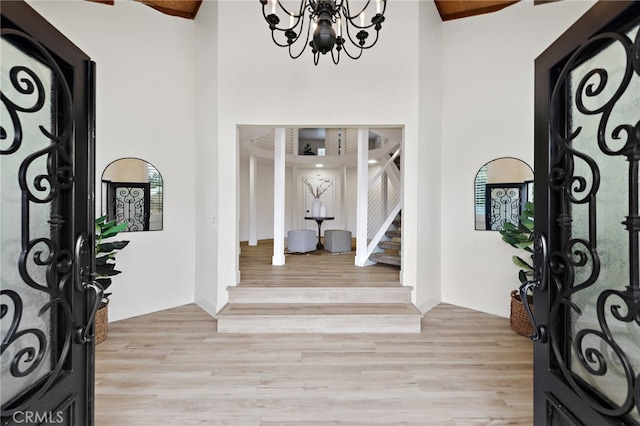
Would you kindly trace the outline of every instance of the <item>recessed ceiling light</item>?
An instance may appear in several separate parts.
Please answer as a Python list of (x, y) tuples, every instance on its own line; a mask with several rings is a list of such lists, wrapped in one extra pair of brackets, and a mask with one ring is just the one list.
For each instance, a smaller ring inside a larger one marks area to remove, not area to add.
[(315, 167), (318, 168), (322, 168), (323, 166), (323, 164), (316, 164)]
[(377, 160), (373, 159), (372, 160), (368, 160), (368, 163), (371, 164), (376, 164), (377, 162)]

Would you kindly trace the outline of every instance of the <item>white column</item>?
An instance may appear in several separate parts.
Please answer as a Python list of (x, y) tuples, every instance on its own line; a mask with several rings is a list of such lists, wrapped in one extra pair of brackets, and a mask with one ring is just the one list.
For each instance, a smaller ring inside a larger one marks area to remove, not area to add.
[(299, 200), (299, 185), (300, 185), (298, 173), (298, 168), (297, 164), (292, 164), (292, 199), (291, 203), (292, 207), (292, 225), (291, 225), (293, 229), (300, 229), (301, 216), (300, 213), (302, 211)]
[(300, 224), (301, 220), (300, 215), (299, 196), (299, 190), (298, 188), (299, 184), (298, 167), (296, 163), (299, 152), (299, 128), (293, 128), (293, 151), (294, 163), (292, 166), (292, 198), (291, 202), (292, 208), (292, 223), (291, 225), (293, 229), (300, 229)]
[(292, 144), (293, 156), (296, 157), (299, 155), (299, 130), (298, 128), (294, 128), (292, 138), (293, 142)]
[(343, 229), (347, 229), (346, 199), (347, 185), (347, 167), (345, 163), (341, 167), (341, 175), (340, 198), (339, 222), (339, 226)]
[(368, 193), (368, 128), (358, 128), (358, 135), (357, 170), (357, 214), (356, 247), (355, 266), (365, 266), (368, 259), (367, 254), (367, 227)]
[(276, 128), (274, 140), (274, 227), (273, 231), (274, 237), (274, 250), (272, 260), (273, 265), (285, 265), (284, 247), (285, 209), (285, 151), (286, 135), (285, 128)]
[(249, 161), (249, 241), (248, 245), (253, 246), (257, 245), (257, 199), (256, 195), (257, 167), (257, 160), (255, 155), (251, 154)]

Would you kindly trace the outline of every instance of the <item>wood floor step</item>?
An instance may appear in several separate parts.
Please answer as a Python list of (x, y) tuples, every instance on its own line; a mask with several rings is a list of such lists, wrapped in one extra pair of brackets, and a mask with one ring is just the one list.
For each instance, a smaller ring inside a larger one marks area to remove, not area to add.
[(215, 317), (217, 321), (218, 333), (419, 333), (421, 329), (421, 322), (422, 314), (412, 303), (382, 304), (244, 304), (228, 303)]
[(331, 303), (354, 304), (397, 303), (411, 303), (412, 287), (398, 285), (385, 287), (378, 286), (370, 287), (316, 287), (268, 286), (263, 287), (238, 285), (228, 287), (229, 303), (272, 303), (327, 304)]
[(373, 253), (369, 258), (369, 259), (376, 262), (381, 263), (398, 266), (401, 266), (401, 255), (395, 255), (383, 252)]
[(401, 249), (401, 242), (399, 241), (381, 241), (378, 243), (378, 247), (379, 247), (386, 250), (393, 250), (400, 251)]
[(385, 232), (385, 236), (390, 237), (388, 238), (401, 237), (401, 229), (397, 229), (395, 230), (388, 230)]

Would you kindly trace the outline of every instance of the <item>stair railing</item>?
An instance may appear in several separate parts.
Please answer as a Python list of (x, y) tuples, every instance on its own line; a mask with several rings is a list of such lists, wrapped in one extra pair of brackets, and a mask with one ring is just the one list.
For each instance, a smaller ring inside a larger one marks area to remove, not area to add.
[(366, 257), (370, 256), (401, 209), (402, 203), (402, 181), (401, 174), (396, 162), (402, 152), (400, 147), (395, 152), (373, 177), (369, 180), (368, 187), (367, 233), (368, 243)]

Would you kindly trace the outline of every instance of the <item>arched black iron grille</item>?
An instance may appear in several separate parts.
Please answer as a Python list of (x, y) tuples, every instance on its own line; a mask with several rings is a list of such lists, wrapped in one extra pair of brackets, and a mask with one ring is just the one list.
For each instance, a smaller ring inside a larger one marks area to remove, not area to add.
[(149, 230), (150, 208), (150, 183), (119, 182), (109, 185), (113, 193), (112, 197), (113, 201), (113, 218), (119, 223), (127, 223), (126, 231), (144, 231)]
[[(3, 418), (28, 407), (45, 393), (64, 371), (72, 342), (73, 322), (67, 293), (71, 292), (73, 254), (61, 246), (62, 231), (66, 225), (61, 213), (71, 197), (67, 194), (74, 183), (72, 142), (74, 128), (71, 92), (60, 68), (47, 50), (29, 36), (19, 31), (2, 28), (3, 61), (8, 60), (7, 52), (13, 48), (17, 52), (21, 51), (20, 46), (26, 46), (38, 53), (37, 59), (3, 67), (9, 74), (1, 76), (2, 121), (0, 127), (0, 156), (2, 176), (3, 204), (15, 203), (17, 217), (2, 216), (3, 230), (16, 229), (10, 236), (3, 235), (3, 264), (11, 267), (3, 267), (0, 312), (3, 401), (1, 414)], [(35, 325), (38, 318), (40, 324), (49, 324), (49, 328)], [(19, 271), (13, 275), (9, 270)]]
[(639, 243), (640, 221), (638, 201), (638, 164), (640, 156), (640, 26), (637, 22), (625, 33), (608, 32), (597, 35), (575, 52), (561, 71), (553, 91), (551, 103), (552, 117), (564, 116), (558, 113), (566, 108), (570, 111), (568, 116), (551, 124), (552, 144), (548, 178), (552, 197), (558, 205), (555, 226), (558, 240), (552, 243), (552, 247), (560, 247), (549, 255), (550, 283), (554, 296), (549, 316), (549, 337), (558, 370), (574, 391), (594, 409), (608, 416), (618, 417), (626, 424), (640, 425), (640, 247)]

